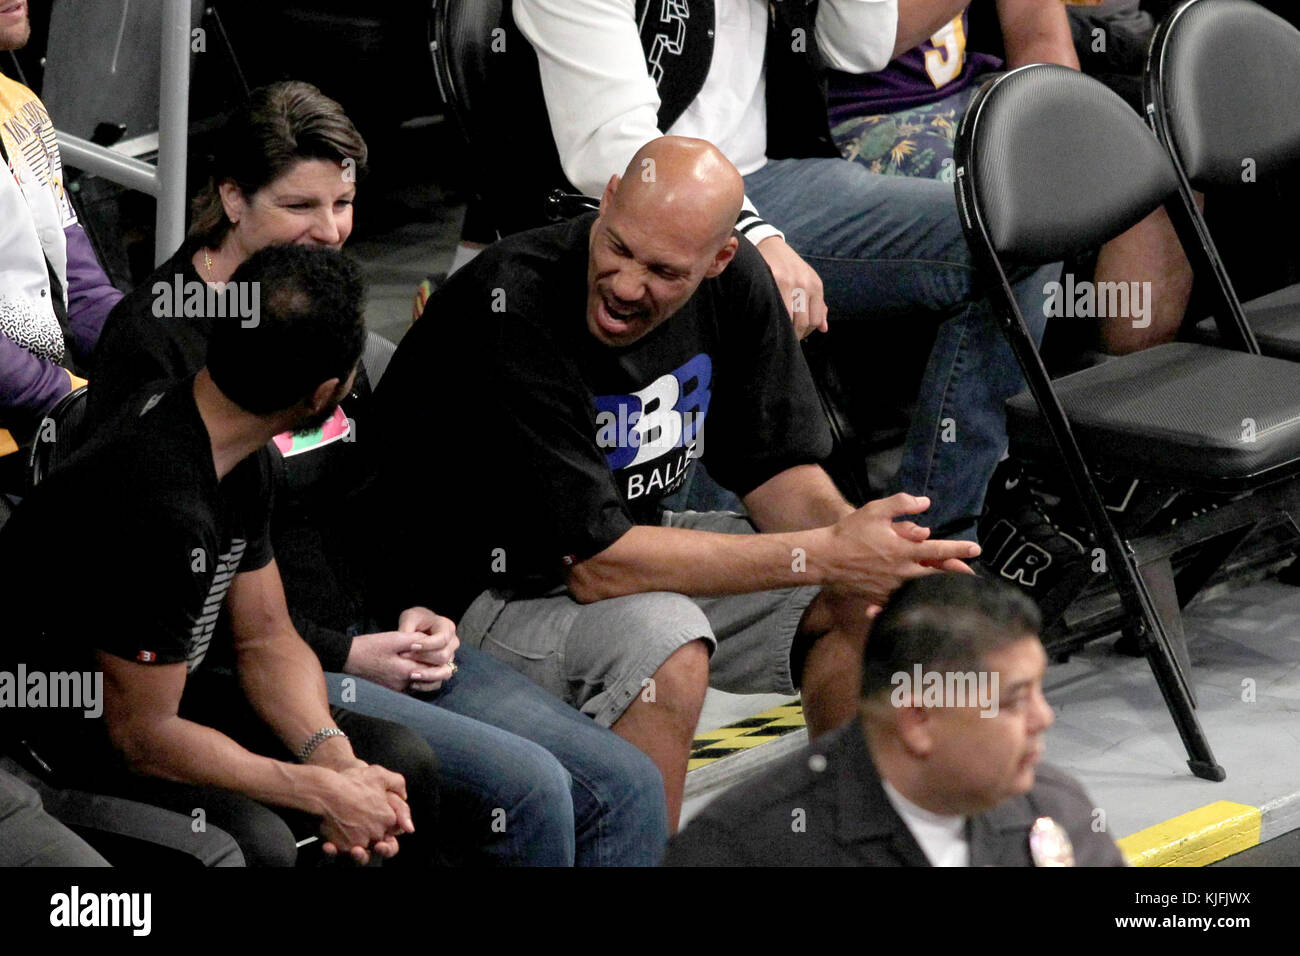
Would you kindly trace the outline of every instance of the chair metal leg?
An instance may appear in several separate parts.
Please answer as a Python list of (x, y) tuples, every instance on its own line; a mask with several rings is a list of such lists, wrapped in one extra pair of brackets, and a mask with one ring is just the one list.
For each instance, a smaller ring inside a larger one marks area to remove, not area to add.
[(1195, 703), (1189, 679), (1190, 667), (1182, 626), (1176, 586), (1169, 553), (1150, 558), (1140, 566), (1131, 542), (1123, 538), (1101, 509), (1095, 487), (1085, 473), (1083, 485), (1095, 533), (1110, 546), (1106, 550), (1111, 557), (1110, 572), (1128, 623), (1125, 632), (1136, 636), (1145, 654), (1170, 715), (1178, 730), (1187, 754), (1189, 770), (1196, 776), (1216, 782), (1226, 779), (1226, 772), (1216, 760), (1195, 712)]
[(1157, 614), (1165, 630), (1173, 656), (1174, 663), (1178, 667), (1189, 698), (1193, 707), (1198, 706), (1191, 680), (1191, 664), (1180, 609), (1175, 579), (1170, 560), (1166, 558), (1138, 568), (1151, 597)]
[[(1188, 756), (1188, 767), (1195, 776), (1217, 782), (1226, 779), (1226, 772), (1216, 760), (1196, 714), (1189, 683), (1178, 661), (1175, 646), (1156, 608), (1156, 602), (1135, 565), (1126, 560), (1121, 567), (1116, 567), (1113, 571), (1123, 604), (1143, 642), (1147, 659), (1170, 714), (1178, 730)], [(1177, 600), (1171, 579), (1162, 600)]]
[(1177, 675), (1170, 672), (1177, 666), (1168, 652), (1161, 650), (1157, 642), (1150, 641), (1147, 651), (1147, 658), (1171, 714), (1176, 724), (1188, 755), (1188, 767), (1195, 776), (1215, 782), (1226, 780), (1226, 772), (1216, 760), (1190, 701), (1177, 679)]

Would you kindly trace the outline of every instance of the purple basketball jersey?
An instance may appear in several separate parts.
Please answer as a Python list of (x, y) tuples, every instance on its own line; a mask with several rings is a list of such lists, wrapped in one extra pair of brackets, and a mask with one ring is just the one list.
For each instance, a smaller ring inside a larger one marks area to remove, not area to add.
[(966, 54), (968, 18), (965, 10), (926, 41), (899, 56), (878, 72), (858, 75), (833, 70), (829, 71), (829, 115), (832, 126), (857, 116), (886, 114), (925, 105), (945, 98), (961, 91), (982, 74), (1000, 69), (1002, 65), (1000, 59), (981, 53)]

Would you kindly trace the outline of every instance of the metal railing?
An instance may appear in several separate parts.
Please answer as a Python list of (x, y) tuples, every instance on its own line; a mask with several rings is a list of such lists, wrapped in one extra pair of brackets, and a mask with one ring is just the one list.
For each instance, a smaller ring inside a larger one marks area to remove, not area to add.
[(157, 200), (156, 221), (155, 264), (160, 264), (182, 244), (185, 228), (186, 183), (190, 69), (191, 17), (191, 0), (163, 0), (160, 40), (160, 87), (157, 162), (156, 166), (56, 129), (60, 150), (65, 164), (152, 196)]

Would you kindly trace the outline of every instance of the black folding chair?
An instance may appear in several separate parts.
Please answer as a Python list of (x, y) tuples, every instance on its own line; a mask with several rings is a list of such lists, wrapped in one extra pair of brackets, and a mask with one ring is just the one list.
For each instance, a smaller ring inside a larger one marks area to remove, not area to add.
[(476, 199), (500, 236), (552, 222), (548, 198), (555, 189), (569, 194), (578, 192), (564, 175), (550, 129), (535, 52), (513, 22), (510, 0), (432, 0), (430, 45), (439, 91), (468, 147)]
[(32, 488), (36, 486), (55, 468), (68, 458), (79, 447), (80, 427), (85, 414), (88, 397), (88, 387), (83, 385), (59, 399), (43, 419), (33, 441), (29, 461), (29, 468)]
[(1300, 32), (1283, 18), (1248, 0), (1189, 0), (1172, 11), (1158, 27), (1150, 47), (1144, 81), (1148, 120), (1173, 161), (1182, 203), (1184, 243), (1194, 242), (1205, 250), (1226, 311), (1197, 325), (1201, 340), (1238, 342), (1253, 335), (1263, 353), (1300, 361), (1300, 283), (1243, 304), (1239, 302), (1223, 260), (1194, 201), (1193, 190), (1230, 199), (1233, 192), (1272, 181), (1300, 167)]
[[(1008, 266), (1060, 261), (1115, 237), (1162, 205), (1177, 206), (1177, 175), (1157, 141), (1124, 101), (1095, 80), (1063, 67), (1039, 64), (1012, 71), (984, 84), (972, 102), (958, 132), (956, 184), (960, 213), (979, 271), (1030, 388), (1008, 402), (1008, 427), (1013, 453), (1039, 466), (1063, 468), (1122, 603), (1126, 628), (1143, 649), (1187, 750), (1192, 773), (1216, 781), (1225, 777), (1198, 722), (1180, 611), (1249, 532), (1265, 522), (1287, 522), (1296, 533), (1300, 464), (1300, 378), (1291, 362), (1191, 343), (1173, 343), (1125, 356), (1051, 382), (1018, 309), (1005, 273)], [(1163, 485), (1171, 498), (1190, 493), (1214, 495), (1219, 506), (1176, 523), (1141, 527), (1123, 516), (1113, 520), (1094, 483), (1095, 473)], [(1206, 267), (1204, 256), (1189, 248), (1194, 268)], [(1172, 558), (1195, 554), (1175, 571)]]

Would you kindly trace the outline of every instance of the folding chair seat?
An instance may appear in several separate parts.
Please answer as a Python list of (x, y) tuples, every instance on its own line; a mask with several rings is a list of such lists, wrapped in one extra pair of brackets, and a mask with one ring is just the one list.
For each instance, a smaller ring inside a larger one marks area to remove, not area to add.
[[(1242, 308), (1263, 354), (1276, 356), (1300, 362), (1300, 284), (1295, 284), (1243, 303)], [(1198, 340), (1218, 345), (1222, 340), (1214, 318), (1207, 318), (1198, 323), (1196, 330)]]
[[(1266, 484), (1293, 467), (1300, 454), (1300, 407), (1296, 368), (1287, 361), (1187, 343), (1173, 343), (1137, 352), (1123, 362), (1108, 361), (1053, 381), (1052, 386), (1087, 458), (1106, 461), (1108, 468), (1130, 477), (1179, 484), (1208, 491), (1232, 493)], [(1055, 451), (1053, 436), (1032, 395), (1025, 391), (1008, 401), (1008, 426), (1016, 452), (1032, 460)]]
[[(982, 85), (962, 121), (956, 144), (957, 204), (983, 281), (1030, 388), (1007, 403), (1012, 447), (1032, 460), (1051, 461), (1063, 473), (1101, 552), (1124, 611), (1124, 628), (1142, 647), (1186, 747), (1192, 772), (1211, 780), (1224, 779), (1195, 713), (1195, 699), (1180, 611), (1249, 532), (1265, 523), (1286, 523), (1296, 533), (1300, 469), (1300, 376), (1289, 361), (1257, 355), (1246, 319), (1240, 321), (1238, 352), (1185, 342), (1124, 356), (1051, 382), (1012, 295), (1006, 268), (1062, 260), (1115, 237), (1163, 204), (1187, 244), (1188, 224), (1177, 198), (1178, 178), (1162, 147), (1122, 99), (1093, 79), (1063, 67), (1039, 64), (1011, 71)], [(1111, 517), (1094, 480), (1098, 475), (1160, 482), (1173, 497), (1207, 491), (1221, 493), (1216, 506), (1171, 525), (1144, 526)], [(1186, 248), (1196, 271), (1212, 267), (1202, 248)]]
[[(1233, 191), (1278, 179), (1300, 166), (1300, 32), (1283, 18), (1248, 0), (1189, 0), (1172, 11), (1159, 26), (1150, 47), (1144, 80), (1148, 119), (1177, 170), (1180, 197), (1196, 237), (1213, 263), (1212, 275), (1229, 296), (1228, 314), (1201, 321), (1196, 330), (1199, 339), (1216, 343), (1234, 339), (1239, 332), (1223, 329), (1244, 313), (1263, 353), (1300, 361), (1300, 283), (1240, 305), (1202, 214), (1193, 202), (1193, 190), (1230, 199)], [(1273, 228), (1272, 236), (1287, 233)]]

